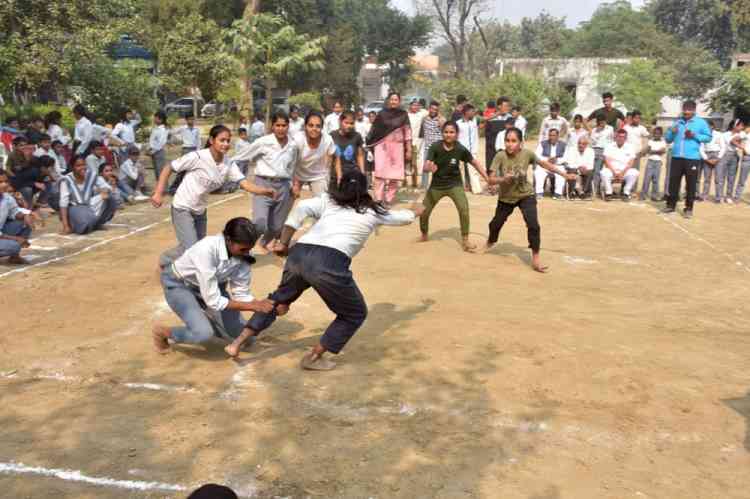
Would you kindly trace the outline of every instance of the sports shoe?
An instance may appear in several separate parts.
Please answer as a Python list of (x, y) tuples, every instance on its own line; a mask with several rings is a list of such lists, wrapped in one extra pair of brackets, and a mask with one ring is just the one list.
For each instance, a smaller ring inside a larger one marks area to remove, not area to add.
[(664, 207), (666, 208), (661, 209), (661, 213), (666, 214), (670, 214), (675, 212), (676, 211), (675, 208), (668, 207)]
[(536, 194), (536, 199), (538, 200), (542, 200), (544, 196), (542, 195), (544, 194)]
[(693, 216), (693, 212), (692, 210), (684, 209), (682, 212), (683, 217), (687, 219), (691, 219)]
[(563, 198), (562, 196), (555, 194), (553, 196), (553, 200), (562, 200)]
[(726, 204), (734, 204), (734, 200), (730, 198), (726, 198), (725, 201)]

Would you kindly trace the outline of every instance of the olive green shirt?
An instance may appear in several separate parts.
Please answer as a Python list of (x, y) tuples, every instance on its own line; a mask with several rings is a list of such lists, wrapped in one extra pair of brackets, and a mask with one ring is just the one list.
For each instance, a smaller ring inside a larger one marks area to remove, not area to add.
[(514, 177), (510, 183), (504, 183), (498, 184), (499, 191), (498, 197), (501, 202), (510, 204), (514, 204), (524, 198), (534, 195), (533, 185), (528, 179), (528, 169), (529, 165), (534, 165), (538, 160), (535, 152), (523, 149), (515, 155), (511, 157), (504, 151), (500, 151), (495, 157), (491, 166), (491, 170), (497, 177), (501, 177), (508, 173), (512, 173)]

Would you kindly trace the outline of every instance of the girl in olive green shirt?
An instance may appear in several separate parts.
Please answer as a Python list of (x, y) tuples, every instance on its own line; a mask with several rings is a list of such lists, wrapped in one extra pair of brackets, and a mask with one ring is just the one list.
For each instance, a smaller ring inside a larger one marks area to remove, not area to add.
[(499, 185), (498, 202), (494, 217), (489, 224), (489, 235), (486, 245), (487, 251), (497, 243), (502, 228), (507, 219), (517, 206), (520, 210), (527, 226), (529, 246), (532, 252), (532, 268), (536, 271), (544, 273), (549, 269), (540, 263), (540, 229), (537, 212), (537, 202), (533, 189), (533, 185), (529, 182), (527, 174), (529, 166), (536, 164), (545, 169), (571, 180), (576, 175), (568, 175), (565, 170), (536, 156), (534, 152), (522, 148), (523, 134), (518, 128), (511, 128), (505, 133), (505, 151), (500, 151), (495, 157), (491, 166), (489, 185)]

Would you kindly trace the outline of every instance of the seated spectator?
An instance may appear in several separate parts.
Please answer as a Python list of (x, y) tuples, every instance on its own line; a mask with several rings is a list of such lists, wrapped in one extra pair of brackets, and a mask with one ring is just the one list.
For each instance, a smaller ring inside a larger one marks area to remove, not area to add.
[(114, 215), (116, 208), (115, 200), (111, 195), (112, 189), (109, 184), (94, 171), (87, 167), (85, 159), (79, 156), (73, 159), (72, 173), (64, 176), (60, 184), (60, 215), (63, 226), (61, 234), (86, 234), (98, 229), (111, 220)]
[(632, 167), (636, 154), (632, 147), (627, 142), (627, 132), (623, 129), (616, 131), (615, 142), (607, 147), (604, 152), (604, 164), (605, 166), (601, 172), (601, 177), (602, 187), (605, 191), (607, 201), (611, 200), (613, 196), (613, 182), (621, 182), (623, 186), (622, 189), (622, 196), (623, 201), (629, 201), (631, 192), (639, 177), (639, 171)]
[(148, 200), (143, 193), (145, 183), (145, 179), (139, 163), (140, 151), (136, 146), (132, 145), (127, 148), (127, 158), (120, 166), (118, 178), (118, 188), (125, 194), (126, 198), (132, 197), (135, 202)]
[(111, 164), (105, 164), (100, 167), (99, 176), (111, 187), (111, 196), (115, 201), (116, 208), (120, 209), (127, 203), (133, 203), (135, 200), (119, 189), (117, 177)]
[(31, 145), (25, 137), (19, 135), (13, 139), (12, 151), (8, 159), (7, 166), (7, 172), (11, 177), (16, 175), (20, 171), (29, 167), (32, 159), (35, 146)]
[(52, 183), (52, 170), (54, 170), (54, 161), (50, 156), (34, 157), (29, 166), (18, 172), (15, 176), (11, 177), (10, 181), (15, 191), (19, 192), (23, 196), (26, 206), (33, 208), (35, 195), (40, 194), (39, 201), (39, 205), (47, 205), (50, 187)]
[[(537, 145), (536, 156), (553, 164), (560, 164), (566, 152), (566, 143), (559, 140), (559, 131), (555, 128), (551, 128), (548, 132), (548, 140), (544, 140)], [(552, 189), (554, 199), (561, 199), (563, 191), (565, 180), (562, 175), (551, 172), (536, 165), (534, 172), (535, 189), (537, 199), (543, 198), (545, 188), (545, 184), (548, 178), (552, 180), (553, 184)]]
[(66, 158), (66, 154), (65, 150), (66, 146), (59, 141), (52, 141), (51, 147), (55, 154), (56, 162), (56, 173), (58, 177), (62, 177), (64, 175), (68, 173), (68, 167)]
[(34, 116), (29, 123), (25, 134), (30, 143), (35, 145), (39, 143), (43, 135), (45, 135), (44, 120), (39, 116)]
[[(595, 155), (593, 150), (589, 145), (589, 139), (587, 134), (579, 138), (576, 146), (568, 146), (564, 157), (562, 161), (568, 173), (574, 173), (578, 175), (578, 179), (573, 181), (568, 181), (568, 195), (574, 192), (579, 197), (583, 199), (586, 193), (591, 193), (590, 184), (593, 179), (594, 165)], [(579, 182), (578, 186), (575, 182)]]
[(92, 141), (90, 145), (90, 154), (86, 158), (86, 163), (87, 167), (95, 173), (99, 172), (101, 166), (107, 162), (105, 157), (106, 153), (106, 148), (102, 142), (96, 141)]
[(24, 264), (29, 263), (19, 255), (22, 249), (29, 246), (28, 239), (31, 233), (36, 217), (30, 210), (19, 207), (14, 197), (8, 193), (10, 188), (9, 177), (4, 170), (0, 170), (0, 258), (9, 257), (8, 263), (15, 264)]

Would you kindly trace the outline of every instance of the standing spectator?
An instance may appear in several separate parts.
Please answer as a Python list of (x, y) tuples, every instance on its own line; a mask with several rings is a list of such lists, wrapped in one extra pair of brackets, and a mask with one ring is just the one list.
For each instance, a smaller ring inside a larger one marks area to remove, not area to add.
[(716, 202), (720, 203), (723, 201), (729, 204), (733, 204), (733, 198), (734, 182), (738, 166), (740, 151), (742, 151), (747, 135), (744, 131), (744, 124), (741, 120), (737, 119), (730, 124), (729, 128), (724, 134), (724, 143), (726, 147), (725, 153), (716, 167)]
[(568, 121), (564, 117), (560, 116), (560, 104), (554, 101), (550, 106), (550, 114), (543, 119), (540, 130), (539, 139), (541, 141), (545, 141), (549, 139), (549, 131), (553, 129), (557, 130), (559, 134), (559, 138), (563, 139), (567, 136), (569, 125)]
[(589, 195), (594, 193), (598, 194), (600, 189), (600, 175), (604, 161), (604, 151), (610, 144), (614, 142), (614, 131), (612, 127), (607, 124), (605, 116), (601, 115), (596, 118), (596, 127), (592, 129), (590, 133), (591, 141), (591, 145), (595, 154), (594, 170), (591, 183), (589, 186), (590, 190), (584, 194)]
[(640, 165), (644, 144), (644, 140), (648, 139), (649, 135), (648, 131), (641, 123), (642, 116), (640, 111), (635, 110), (629, 115), (631, 116), (629, 124), (623, 127), (627, 132), (628, 142), (636, 154), (633, 166), (635, 169), (640, 170)]
[[(702, 162), (702, 166), (703, 188), (701, 193), (700, 184), (700, 173), (696, 188), (698, 201), (704, 201), (708, 199), (712, 182), (716, 185), (716, 168), (720, 160), (724, 155), (726, 151), (726, 146), (724, 142), (724, 136), (717, 127), (715, 122), (712, 119), (709, 123), (711, 128), (712, 138), (711, 142), (700, 145), (700, 150)], [(716, 192), (717, 196), (718, 199), (718, 192)]]
[(494, 113), (489, 118), (485, 118), (484, 128), (485, 134), (485, 164), (488, 169), (491, 164), (497, 151), (496, 143), (498, 135), (505, 130), (507, 121), (512, 119), (510, 103), (510, 99), (505, 96), (498, 98)]
[(158, 183), (162, 170), (166, 162), (166, 147), (168, 140), (168, 131), (166, 127), (167, 117), (164, 111), (159, 110), (153, 115), (154, 125), (151, 131), (149, 141), (148, 154), (151, 156), (154, 169), (155, 178)]
[(456, 105), (452, 113), (451, 117), (451, 121), (457, 122), (461, 120), (463, 116), (463, 110), (468, 101), (466, 96), (459, 94), (456, 98)]
[[(439, 113), (440, 109), (440, 103), (436, 101), (431, 101), (428, 111), (428, 115), (423, 119), (421, 128), (418, 132), (422, 139), (423, 158), (426, 158), (429, 151), (433, 144), (440, 142), (442, 139), (442, 130), (445, 120)], [(430, 180), (431, 172), (424, 170), (424, 164), (423, 166), (421, 184), (421, 189), (428, 189)]]
[(684, 102), (682, 108), (683, 114), (666, 133), (666, 142), (673, 144), (669, 195), (664, 213), (674, 213), (677, 204), (682, 178), (685, 177), (687, 193), (685, 207), (682, 214), (687, 218), (692, 218), (698, 176), (701, 159), (700, 154), (700, 144), (710, 142), (712, 138), (711, 130), (704, 119), (695, 116), (696, 106), (695, 101), (689, 100)]
[(289, 136), (294, 139), (297, 135), (303, 133), (304, 129), (304, 119), (300, 115), (299, 108), (295, 105), (290, 106), (290, 117)]
[(585, 128), (582, 115), (578, 114), (574, 116), (573, 124), (573, 128), (569, 131), (566, 143), (569, 148), (576, 148), (579, 140), (583, 137), (589, 135), (589, 131)]
[(78, 103), (73, 109), (73, 115), (76, 120), (76, 123), (74, 133), (74, 143), (73, 152), (75, 155), (85, 157), (88, 152), (90, 142), (93, 140), (93, 125), (89, 119), (88, 114), (84, 106)]
[(363, 140), (366, 140), (372, 125), (371, 121), (366, 117), (362, 108), (357, 108), (355, 116), (355, 130), (359, 133)]
[(399, 184), (404, 178), (404, 162), (411, 159), (411, 137), (412, 133), (407, 113), (400, 108), (401, 98), (399, 93), (391, 91), (386, 100), (386, 108), (378, 113), (367, 140), (368, 147), (374, 147), (375, 166), (374, 194), (376, 202), (384, 202), (387, 207), (393, 203)]
[[(182, 145), (181, 155), (183, 156), (191, 152), (194, 152), (200, 148), (201, 142), (200, 131), (195, 125), (195, 117), (191, 114), (185, 115), (185, 125), (179, 127), (173, 132), (181, 143)], [(175, 195), (185, 175), (185, 172), (180, 172), (168, 189), (169, 195)]]
[[(733, 200), (734, 203), (739, 203), (741, 200), (744, 192), (747, 179), (750, 174), (750, 136), (746, 130), (746, 139), (742, 142), (743, 148), (743, 153), (740, 165), (738, 182), (734, 193)], [(728, 197), (731, 193), (730, 191), (727, 193)]]
[[(457, 122), (459, 134), (458, 139), (460, 144), (466, 148), (473, 158), (477, 158), (479, 150), (479, 140), (478, 127), (475, 118), (475, 110), (474, 106), (470, 104), (466, 104), (463, 108), (463, 118)], [(479, 194), (483, 191), (479, 179), (479, 173), (473, 168), (469, 168), (470, 163), (463, 163), (463, 169), (465, 177), (465, 188), (468, 184), (467, 190), (470, 189), (472, 193)]]
[(324, 124), (324, 132), (330, 135), (334, 131), (339, 129), (340, 125), (340, 117), (343, 110), (343, 106), (340, 101), (336, 101), (333, 106), (333, 112), (327, 116), (326, 116)]
[[(566, 152), (566, 143), (559, 140), (559, 133), (557, 128), (551, 128), (548, 133), (548, 139), (543, 141), (538, 144), (536, 152), (536, 156), (545, 162), (555, 165), (561, 164)], [(534, 174), (536, 198), (543, 199), (546, 180), (550, 177), (554, 184), (551, 190), (553, 193), (553, 198), (557, 200), (562, 199), (562, 196), (565, 180), (563, 176), (539, 165), (540, 163), (535, 166)]]
[(140, 123), (140, 118), (136, 119), (132, 110), (131, 109), (127, 109), (122, 112), (120, 120), (115, 126), (111, 134), (111, 136), (123, 143), (119, 150), (119, 162), (121, 163), (127, 160), (130, 148), (136, 146), (136, 140), (135, 129)]
[(515, 124), (515, 128), (519, 129), (523, 135), (525, 141), (526, 135), (526, 130), (528, 122), (524, 116), (522, 116), (522, 108), (520, 105), (516, 105), (512, 108), (511, 115)]
[(251, 144), (260, 138), (266, 135), (266, 128), (265, 123), (263, 120), (263, 115), (260, 113), (255, 113), (254, 120), (249, 130), (249, 141)]
[(667, 144), (663, 138), (663, 129), (657, 126), (653, 130), (653, 137), (648, 142), (646, 151), (647, 157), (646, 169), (643, 181), (643, 186), (640, 196), (640, 200), (643, 201), (648, 197), (650, 192), (652, 201), (657, 201), (659, 198), (659, 182), (661, 171), (662, 163), (668, 148)]
[(410, 165), (412, 180), (412, 185), (415, 189), (419, 187), (417, 178), (421, 173), (422, 160), (420, 156), (422, 139), (419, 135), (418, 131), (420, 130), (423, 119), (428, 114), (426, 110), (422, 109), (417, 99), (413, 99), (410, 104), (408, 114), (410, 125), (412, 132), (412, 153)]
[(603, 117), (605, 122), (614, 130), (618, 130), (623, 126), (625, 118), (622, 112), (612, 106), (614, 102), (613, 94), (609, 92), (606, 92), (602, 94), (603, 107), (595, 110), (588, 117), (588, 121), (597, 120), (601, 117)]
[(600, 174), (603, 187), (604, 187), (607, 201), (611, 201), (613, 194), (613, 182), (617, 181), (622, 183), (622, 201), (629, 201), (632, 190), (638, 179), (639, 172), (632, 167), (635, 157), (635, 152), (627, 142), (627, 132), (623, 129), (619, 129), (615, 136), (615, 143), (609, 145), (604, 152), (604, 161), (605, 167)]

